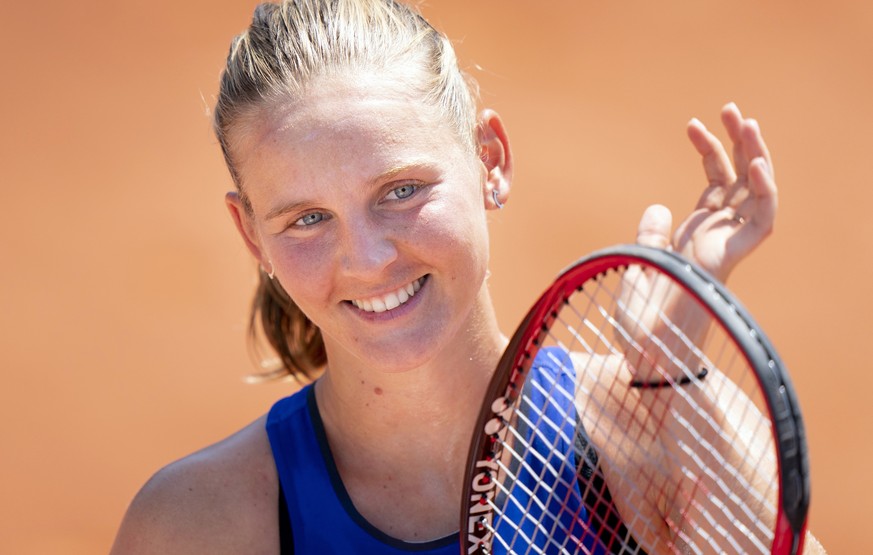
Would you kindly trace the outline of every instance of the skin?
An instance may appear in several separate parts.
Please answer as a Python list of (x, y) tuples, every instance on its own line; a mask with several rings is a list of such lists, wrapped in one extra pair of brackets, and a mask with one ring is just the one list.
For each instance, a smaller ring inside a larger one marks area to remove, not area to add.
[[(233, 194), (228, 197), (229, 208), (254, 255), (274, 268), (276, 277), (306, 315), (321, 328), (330, 364), (316, 388), (316, 394), (338, 467), (358, 510), (376, 526), (401, 539), (420, 540), (448, 535), (457, 528), (456, 500), (463, 474), (450, 462), (463, 459), (468, 438), (454, 430), (470, 428), (487, 379), (503, 345), (485, 283), (488, 249), (485, 209), (492, 202), (490, 192), (509, 171), (508, 154), (502, 156), (503, 168), (496, 171), (462, 144), (437, 113), (405, 88), (393, 91), (366, 74), (318, 82), (318, 96), (275, 108), (244, 140), (236, 157), (253, 212), (248, 214)], [(378, 314), (363, 312), (348, 301), (383, 295), (426, 276), (420, 291), (407, 303), (390, 312)], [(491, 156), (500, 163), (499, 149), (507, 144), (497, 115), (486, 117), (481, 131), (483, 144), (494, 136)], [(432, 496), (440, 510), (421, 512), (415, 493)], [(415, 187), (410, 197), (398, 199), (398, 188)], [(470, 386), (459, 393), (453, 385), (467, 382)], [(307, 218), (320, 221), (306, 227)], [(431, 477), (423, 485), (420, 475)]]
[[(247, 247), (263, 267), (272, 269), (283, 287), (322, 332), (330, 364), (316, 386), (316, 398), (340, 475), (356, 507), (375, 527), (399, 539), (421, 542), (456, 532), (468, 438), (480, 401), (507, 339), (499, 331), (485, 280), (488, 263), (487, 211), (496, 208), (492, 191), (505, 203), (511, 190), (512, 158), (507, 134), (497, 113), (482, 111), (476, 136), (478, 152), (468, 147), (434, 109), (401, 84), (412, 69), (400, 67), (391, 74), (351, 74), (318, 80), (315, 94), (266, 106), (243, 128), (236, 130), (234, 156), (251, 209), (247, 209), (237, 193), (227, 194), (227, 207)], [(262, 417), (231, 437), (161, 469), (142, 489), (129, 507), (112, 550), (113, 554), (233, 553), (278, 554), (278, 481)], [(695, 210), (672, 234), (670, 212), (660, 205), (648, 208), (637, 231), (639, 243), (676, 248), (724, 279), (733, 267), (771, 232), (776, 205), (776, 190), (769, 156), (755, 121), (743, 118), (735, 106), (727, 105), (721, 118), (734, 145), (733, 164), (719, 141), (695, 119), (688, 124), (688, 137), (703, 159), (707, 185)], [(395, 311), (379, 314), (363, 312), (348, 301), (383, 295), (424, 276), (420, 292)], [(426, 507), (417, 500), (431, 498)]]

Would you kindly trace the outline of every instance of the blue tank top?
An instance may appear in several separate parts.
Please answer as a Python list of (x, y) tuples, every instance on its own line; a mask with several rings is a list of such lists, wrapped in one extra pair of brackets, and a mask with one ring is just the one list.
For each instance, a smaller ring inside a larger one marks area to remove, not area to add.
[[(439, 555), (457, 555), (461, 549), (459, 533), (424, 543), (408, 543), (392, 537), (375, 528), (354, 507), (335, 466), (315, 399), (314, 388), (310, 385), (293, 395), (277, 402), (269, 413), (266, 427), (288, 511), (295, 553), (346, 553), (385, 555), (416, 553)], [(540, 553), (582, 552), (600, 555), (607, 552), (597, 539), (597, 531), (590, 518), (576, 480), (577, 464), (573, 444), (581, 438), (572, 397), (551, 394), (556, 389), (574, 392), (575, 371), (567, 354), (559, 349), (543, 349), (531, 367), (531, 378), (526, 384), (525, 393), (535, 411), (547, 416), (549, 421), (563, 423), (557, 428), (541, 419), (525, 433), (533, 444), (541, 446), (548, 459), (529, 453), (520, 478), (536, 485), (544, 463), (559, 470), (558, 488), (565, 488), (558, 497), (564, 499), (564, 506), (559, 508), (549, 488), (536, 486), (515, 491), (502, 525), (522, 530)], [(543, 532), (556, 529), (570, 530), (575, 541), (556, 544)], [(498, 544), (494, 544), (494, 554), (506, 551)]]
[[(497, 526), (497, 536), (505, 538), (523, 537), (528, 548), (525, 552), (547, 554), (583, 553), (593, 555), (603, 555), (608, 552), (598, 538), (598, 530), (589, 515), (577, 478), (577, 471), (581, 471), (583, 460), (577, 460), (576, 443), (588, 439), (577, 416), (574, 402), (576, 373), (570, 357), (563, 349), (551, 347), (540, 350), (531, 366), (523, 391), (518, 429), (532, 448), (524, 452), (524, 462), (513, 469), (519, 483), (525, 486), (513, 488), (510, 501), (497, 501), (504, 506), (504, 513)], [(504, 553), (506, 548), (495, 542), (492, 553)]]
[(342, 482), (331, 454), (314, 395), (314, 388), (310, 385), (293, 395), (277, 402), (270, 411), (266, 426), (281, 485), (287, 504), (294, 544), (294, 552), (300, 554), (333, 554), (394, 555), (414, 553), (425, 555), (458, 555), (460, 542), (458, 534), (427, 542), (417, 543), (405, 542), (383, 533), (367, 521), (355, 508)]

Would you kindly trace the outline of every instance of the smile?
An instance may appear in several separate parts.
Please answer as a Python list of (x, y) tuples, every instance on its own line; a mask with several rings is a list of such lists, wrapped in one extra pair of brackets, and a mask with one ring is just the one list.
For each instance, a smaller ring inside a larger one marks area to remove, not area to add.
[(396, 290), (385, 295), (366, 299), (352, 300), (351, 303), (361, 310), (368, 312), (374, 312), (379, 313), (392, 310), (405, 303), (415, 295), (419, 291), (427, 276), (424, 276)]

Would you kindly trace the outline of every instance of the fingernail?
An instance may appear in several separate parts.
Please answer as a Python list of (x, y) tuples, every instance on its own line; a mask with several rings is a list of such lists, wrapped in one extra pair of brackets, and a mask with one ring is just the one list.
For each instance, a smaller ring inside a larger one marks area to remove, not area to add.
[(745, 123), (753, 132), (756, 137), (760, 137), (761, 133), (759, 124), (757, 120), (752, 118), (746, 118)]
[(688, 122), (688, 125), (692, 125), (702, 127), (700, 128), (706, 129), (705, 125), (698, 119), (698, 118), (694, 117)]

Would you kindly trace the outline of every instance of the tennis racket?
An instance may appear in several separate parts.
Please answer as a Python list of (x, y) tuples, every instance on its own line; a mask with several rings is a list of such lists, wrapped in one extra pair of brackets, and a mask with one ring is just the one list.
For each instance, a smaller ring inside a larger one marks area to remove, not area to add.
[(673, 252), (634, 245), (615, 247), (587, 256), (562, 273), (531, 309), (508, 344), (491, 383), (474, 434), (466, 473), (461, 536), (463, 554), (583, 553), (588, 554), (735, 553), (795, 554), (802, 551), (810, 491), (806, 443), (796, 395), (777, 353), (746, 310), (715, 278)]

